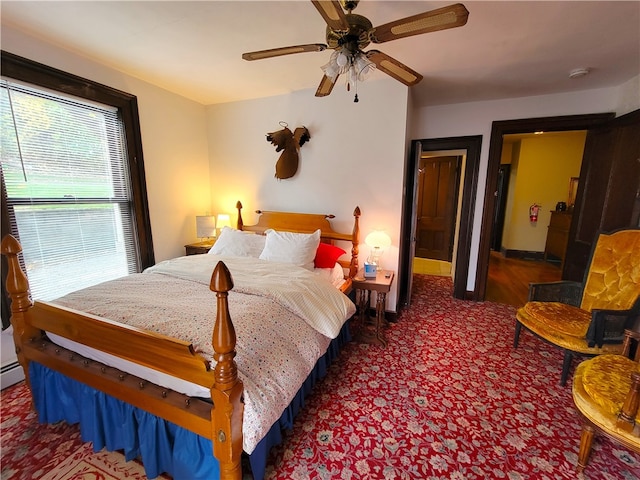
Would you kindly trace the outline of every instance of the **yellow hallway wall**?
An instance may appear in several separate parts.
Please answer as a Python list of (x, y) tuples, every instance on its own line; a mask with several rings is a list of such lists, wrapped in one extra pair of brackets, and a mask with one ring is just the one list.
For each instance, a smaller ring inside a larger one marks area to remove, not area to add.
[[(570, 178), (579, 177), (586, 135), (586, 131), (557, 134), (548, 134), (533, 138), (526, 138), (521, 141), (519, 154), (514, 161), (517, 165), (517, 174), (514, 181), (509, 187), (512, 191), (512, 202), (505, 216), (505, 227), (503, 237), (503, 249), (538, 252), (544, 251), (548, 226), (552, 211), (560, 201), (566, 202), (568, 198)], [(538, 221), (534, 223), (529, 221), (529, 207), (535, 203), (541, 205)]]

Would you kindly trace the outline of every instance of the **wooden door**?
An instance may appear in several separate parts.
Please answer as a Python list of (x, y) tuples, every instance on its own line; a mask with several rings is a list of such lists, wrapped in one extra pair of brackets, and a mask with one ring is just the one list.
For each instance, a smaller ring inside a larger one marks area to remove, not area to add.
[(609, 121), (600, 126), (588, 130), (578, 189), (572, 220), (563, 272), (563, 279), (582, 281), (593, 243), (599, 231), (610, 231), (626, 227), (639, 227), (640, 177), (640, 109)]
[(418, 174), (418, 194), (416, 240), (416, 249), (415, 253), (417, 257), (448, 261), (452, 260), (457, 198), (457, 192), (459, 183), (460, 157), (456, 156), (443, 156), (439, 157), (420, 158)]
[(496, 194), (496, 206), (492, 229), (491, 246), (492, 250), (500, 252), (501, 250), (504, 227), (508, 189), (510, 178), (510, 164), (501, 164), (498, 171), (498, 180)]

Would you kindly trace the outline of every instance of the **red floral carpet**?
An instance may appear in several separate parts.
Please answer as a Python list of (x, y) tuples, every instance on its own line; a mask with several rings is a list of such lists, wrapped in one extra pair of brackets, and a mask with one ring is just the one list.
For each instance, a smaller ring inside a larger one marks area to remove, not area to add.
[[(387, 332), (388, 346), (385, 350), (375, 346), (352, 344), (346, 347), (297, 419), (294, 430), (274, 452), (268, 479), (574, 479), (581, 424), (572, 400), (570, 382), (564, 387), (558, 386), (563, 354), (524, 331), (517, 350), (512, 347), (516, 308), (512, 306), (455, 300), (451, 296), (451, 278), (415, 275), (412, 305)], [(640, 479), (640, 457), (600, 437), (595, 442), (584, 479)]]
[(31, 410), (26, 384), (22, 382), (1, 392), (0, 436), (1, 456), (1, 480), (18, 479), (59, 480), (118, 480), (122, 479), (143, 480), (147, 478), (141, 464), (137, 462), (125, 462), (124, 456), (118, 452), (108, 452), (104, 450), (94, 453), (92, 443), (82, 443), (78, 426), (61, 422), (51, 425), (38, 424), (36, 413)]
[[(413, 303), (387, 331), (388, 348), (350, 343), (332, 366), (328, 376), (315, 389), (284, 443), (273, 451), (267, 478), (292, 480), (311, 479), (579, 479), (575, 471), (581, 422), (572, 402), (570, 382), (559, 387), (562, 353), (523, 331), (518, 350), (512, 348), (515, 309), (511, 306), (451, 299), (452, 284), (450, 278), (415, 275)], [(1, 392), (1, 417), (2, 479), (80, 479), (145, 478), (136, 462), (120, 462), (116, 453), (92, 452), (91, 444), (82, 444), (77, 427), (64, 424), (39, 425), (25, 395), (23, 383)], [(640, 456), (598, 436), (584, 479), (640, 479)]]

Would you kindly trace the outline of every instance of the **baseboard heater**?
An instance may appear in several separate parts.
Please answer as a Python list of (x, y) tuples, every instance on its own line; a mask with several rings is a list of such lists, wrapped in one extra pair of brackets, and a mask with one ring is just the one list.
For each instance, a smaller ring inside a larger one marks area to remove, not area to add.
[(24, 372), (20, 364), (16, 361), (1, 366), (0, 373), (0, 379), (1, 389), (4, 389), (21, 381), (24, 380)]
[(1, 332), (0, 339), (0, 351), (1, 355), (0, 370), (0, 388), (4, 389), (21, 381), (25, 378), (23, 369), (19, 363), (15, 352), (15, 348), (13, 338), (13, 327), (11, 326)]

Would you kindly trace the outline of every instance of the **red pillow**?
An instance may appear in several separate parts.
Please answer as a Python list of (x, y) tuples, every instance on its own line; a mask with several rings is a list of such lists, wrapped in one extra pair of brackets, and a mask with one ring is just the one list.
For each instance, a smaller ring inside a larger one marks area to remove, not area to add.
[(336, 246), (321, 242), (318, 247), (314, 261), (315, 268), (333, 268), (340, 257), (347, 252)]

